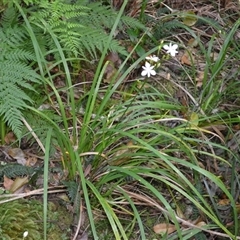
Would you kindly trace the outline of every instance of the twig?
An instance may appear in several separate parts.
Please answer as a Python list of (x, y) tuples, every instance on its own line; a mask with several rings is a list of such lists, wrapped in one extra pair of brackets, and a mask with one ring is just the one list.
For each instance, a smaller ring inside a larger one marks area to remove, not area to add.
[(74, 236), (72, 240), (76, 240), (78, 236), (82, 222), (83, 210), (82, 201), (80, 202), (80, 206), (79, 210), (80, 210), (78, 223), (76, 231)]
[(45, 148), (40, 140), (31, 127), (25, 119), (25, 118), (22, 117), (22, 120), (24, 124), (31, 133), (33, 137), (34, 137), (41, 149), (42, 149), (43, 153), (45, 153)]
[[(0, 201), (0, 204), (7, 203), (5, 202), (9, 202), (19, 199), (24, 198), (29, 196), (38, 195), (42, 195), (44, 190), (43, 188), (35, 190), (25, 193), (15, 194), (6, 194), (0, 195), (0, 198), (9, 198), (10, 196), (10, 199), (7, 199)], [(66, 191), (65, 189), (57, 189), (49, 190), (53, 188), (54, 187), (50, 187), (48, 191), (48, 194), (55, 193), (67, 192)], [(58, 188), (62, 188), (60, 187), (62, 186), (58, 187)]]

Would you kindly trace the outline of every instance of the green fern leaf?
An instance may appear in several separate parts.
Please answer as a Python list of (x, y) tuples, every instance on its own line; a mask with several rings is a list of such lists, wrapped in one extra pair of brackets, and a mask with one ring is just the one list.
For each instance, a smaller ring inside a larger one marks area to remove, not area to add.
[[(112, 51), (127, 55), (127, 51), (121, 46), (117, 40), (113, 40), (108, 47), (106, 45), (108, 41), (108, 33), (111, 29), (117, 17), (117, 13), (108, 7), (104, 6), (100, 3), (93, 3), (89, 4), (84, 1), (78, 1), (74, 4), (69, 4), (60, 0), (56, 0), (47, 3), (43, 2), (38, 5), (39, 11), (33, 12), (29, 19), (35, 25), (34, 30), (38, 32), (43, 31), (42, 33), (46, 36), (49, 31), (55, 34), (61, 44), (62, 48), (65, 50), (65, 54), (69, 57), (79, 55), (86, 58), (90, 55), (91, 57), (96, 58), (98, 53), (102, 51), (106, 47), (107, 47)], [(144, 26), (136, 20), (129, 17), (123, 17), (121, 21), (121, 28), (125, 27), (140, 28), (144, 29)], [(54, 42), (49, 38), (46, 49), (55, 49)], [(56, 55), (55, 55), (56, 59), (60, 58)]]
[(1, 23), (4, 28), (7, 28), (13, 26), (17, 23), (17, 14), (15, 9), (11, 7), (7, 8), (3, 13), (1, 19)]
[(63, 184), (67, 187), (67, 191), (70, 199), (72, 203), (73, 202), (74, 202), (77, 196), (78, 189), (79, 187), (77, 183), (73, 181), (63, 181)]
[[(29, 51), (25, 50), (21, 48), (26, 44), (26, 33), (24, 33), (23, 28), (15, 26), (16, 27), (4, 29), (5, 27), (0, 28), (0, 37), (2, 40), (0, 43), (0, 49), (3, 49), (0, 59), (0, 66), (1, 64), (0, 73), (0, 116), (7, 124), (11, 128), (19, 139), (21, 135), (22, 123), (22, 112), (28, 105), (33, 103), (33, 102), (26, 92), (34, 91), (33, 84), (39, 83), (39, 76), (36, 72), (32, 70), (28, 63), (28, 60), (34, 60), (34, 54)], [(8, 17), (4, 18), (8, 20)]]
[(35, 168), (30, 168), (32, 167), (25, 166), (18, 164), (7, 164), (9, 165), (1, 166), (0, 169), (0, 177), (1, 179), (4, 175), (8, 177), (9, 178), (14, 178), (24, 176), (29, 176), (33, 174), (36, 170)]

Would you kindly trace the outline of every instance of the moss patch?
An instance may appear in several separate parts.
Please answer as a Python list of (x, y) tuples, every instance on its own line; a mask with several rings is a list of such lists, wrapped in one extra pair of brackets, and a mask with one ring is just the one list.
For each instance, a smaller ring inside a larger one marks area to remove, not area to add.
[[(0, 239), (5, 240), (13, 240), (11, 239), (19, 240), (23, 238), (23, 233), (28, 230), (28, 240), (39, 240), (43, 239), (43, 206), (41, 202), (36, 200), (18, 200), (16, 201), (9, 202), (0, 205)], [(47, 239), (51, 240), (56, 239), (69, 239), (70, 231), (70, 226), (72, 222), (72, 217), (70, 213), (64, 207), (49, 201), (48, 210), (48, 223), (47, 228), (48, 235)], [(61, 219), (61, 221), (58, 220)]]

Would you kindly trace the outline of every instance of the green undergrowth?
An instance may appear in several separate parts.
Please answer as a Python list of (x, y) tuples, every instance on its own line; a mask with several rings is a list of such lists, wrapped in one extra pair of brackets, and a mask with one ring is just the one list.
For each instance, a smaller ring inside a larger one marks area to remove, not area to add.
[[(39, 99), (45, 98), (48, 90), (48, 86), (55, 84), (54, 78), (59, 74), (57, 72), (53, 79), (54, 69), (62, 69), (67, 74), (68, 82), (67, 86), (63, 87), (63, 91), (69, 90), (73, 91), (70, 75), (71, 70), (76, 64), (79, 69), (87, 63), (92, 65), (97, 59), (103, 50), (107, 48), (110, 51), (116, 52), (124, 56), (128, 54), (125, 48), (114, 37), (108, 42), (108, 33), (110, 32), (117, 17), (117, 12), (112, 9), (108, 6), (104, 6), (101, 2), (95, 3), (83, 0), (74, 1), (74, 4), (66, 0), (44, 1), (4, 1), (0, 7), (1, 13), (0, 36), (1, 40), (0, 47), (3, 50), (0, 61), (1, 65), (1, 74), (0, 99), (1, 105), (0, 109), (1, 123), (6, 125), (2, 129), (1, 141), (4, 142), (4, 134), (7, 130), (6, 126), (8, 126), (20, 140), (23, 135), (23, 124), (22, 120), (29, 111), (25, 109), (29, 106), (40, 107)], [(134, 28), (143, 30), (146, 28), (141, 23), (133, 18), (122, 15), (119, 21), (118, 31), (124, 31), (125, 28)], [(51, 98), (50, 94), (47, 98)]]
[[(33, 48), (33, 59), (29, 59), (38, 74), (36, 80), (32, 75), (31, 81), (42, 88), (41, 97), (36, 96), (31, 86), (28, 95), (37, 100), (35, 105), (21, 104), (28, 113), (22, 115), (30, 126), (24, 132), (28, 140), (33, 132), (38, 136), (33, 139), (45, 143), (41, 149), (44, 153), (44, 233), (50, 233), (47, 218), (47, 201), (48, 171), (52, 151), (58, 150), (61, 155), (61, 167), (68, 174), (66, 180), (60, 183), (65, 185), (76, 215), (86, 214), (88, 217), (81, 227), (80, 232), (86, 231), (92, 239), (140, 239), (157, 238), (153, 228), (158, 223), (174, 225), (175, 229), (173, 233), (160, 232), (161, 239), (206, 239), (215, 234), (234, 239), (240, 234), (238, 222), (238, 193), (234, 190), (239, 188), (239, 142), (232, 142), (238, 139), (235, 129), (239, 126), (240, 111), (235, 105), (239, 100), (240, 94), (234, 89), (239, 89), (239, 69), (233, 72), (231, 66), (235, 61), (239, 63), (239, 48), (233, 39), (240, 23), (236, 22), (228, 33), (210, 37), (207, 47), (190, 27), (183, 26), (187, 32), (197, 43), (196, 54), (200, 55), (205, 64), (201, 86), (196, 86), (198, 68), (193, 64), (189, 66), (178, 65), (181, 74), (174, 74), (168, 64), (173, 58), (165, 53), (163, 45), (169, 42), (166, 38), (135, 60), (133, 56), (137, 50), (148, 38), (152, 40), (151, 34), (147, 31), (137, 40), (131, 52), (124, 55), (121, 45), (116, 49), (112, 48), (113, 40), (117, 31), (125, 31), (118, 27), (128, 23), (134, 27), (142, 28), (137, 22), (122, 18), (124, 8), (129, 2), (125, 0), (120, 10), (114, 13), (114, 23), (108, 27), (108, 22), (102, 21), (104, 35), (106, 27), (109, 33), (104, 36), (104, 43), (94, 46), (96, 39), (86, 45), (89, 36), (85, 36), (76, 48), (75, 37), (83, 37), (73, 33), (79, 26), (75, 19), (83, 17), (86, 25), (88, 18), (86, 13), (96, 13), (98, 7), (90, 10), (86, 8), (93, 5), (72, 8), (68, 5), (61, 9), (56, 4), (54, 9), (61, 17), (52, 15), (47, 0), (39, 13), (34, 13), (31, 19), (18, 2), (14, 0), (15, 8), (12, 20), (16, 18), (16, 9), (24, 25), (24, 35), (19, 41), (25, 47), (26, 37)], [(141, 66), (145, 62), (145, 58), (152, 54), (159, 55), (161, 61), (153, 77), (140, 77)], [(105, 61), (107, 53), (116, 50), (121, 54), (122, 62), (115, 70), (108, 82), (104, 82), (105, 74), (112, 61)], [(95, 67), (94, 73), (87, 78), (80, 78), (76, 83), (76, 77), (89, 70), (80, 65), (78, 73), (72, 63), (80, 63), (96, 57), (95, 53), (100, 55)], [(221, 38), (218, 48), (217, 58), (213, 59), (210, 55), (218, 41), (217, 37)], [(66, 33), (62, 28), (70, 30), (73, 45), (69, 45)], [(20, 53), (16, 58), (11, 57), (12, 64), (16, 59), (18, 63), (25, 59)], [(179, 43), (179, 51), (190, 51), (187, 46)], [(28, 87), (29, 82), (24, 82), (24, 73), (21, 77), (24, 89)], [(8, 67), (6, 70), (6, 85), (10, 75)], [(212, 27), (217, 33), (220, 27), (212, 23)], [(39, 35), (44, 33), (47, 39), (38, 40)], [(16, 50), (10, 43), (9, 53)], [(14, 129), (14, 122), (5, 121)], [(30, 66), (23, 61), (19, 66)], [(2, 115), (10, 113), (3, 108)], [(66, 19), (62, 17), (62, 13), (66, 14)], [(30, 99), (22, 97), (24, 102)], [(163, 72), (166, 78), (159, 74)], [(15, 130), (20, 130), (19, 124)], [(207, 19), (205, 23), (211, 24)], [(14, 32), (11, 28), (10, 35)]]

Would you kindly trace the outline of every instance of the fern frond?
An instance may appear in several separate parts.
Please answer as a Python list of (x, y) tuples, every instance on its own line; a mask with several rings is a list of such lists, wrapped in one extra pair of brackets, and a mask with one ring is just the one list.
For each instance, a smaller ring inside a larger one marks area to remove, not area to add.
[(34, 21), (43, 19), (53, 28), (54, 28), (62, 24), (66, 26), (73, 19), (77, 17), (80, 17), (87, 14), (84, 11), (88, 10), (88, 8), (81, 5), (77, 5), (67, 4), (57, 0), (54, 1), (50, 2), (40, 2), (38, 8), (39, 6), (39, 11), (33, 14), (32, 15), (30, 19)]
[(35, 60), (36, 58), (33, 52), (31, 51), (29, 51), (24, 49), (18, 48), (20, 49), (17, 49), (13, 51), (9, 51), (9, 52), (4, 54), (4, 55), (6, 59), (11, 61), (26, 60)]
[(15, 48), (18, 46), (25, 44), (24, 41), (26, 38), (26, 31), (21, 27), (15, 25), (11, 28), (7, 27), (5, 29), (5, 27), (1, 29), (0, 30), (1, 47), (8, 47), (8, 49), (11, 48)]
[[(69, 51), (73, 53), (74, 56), (77, 56), (79, 53), (79, 40), (81, 37), (81, 36), (77, 31), (71, 30), (70, 29), (67, 31), (63, 30), (60, 28), (55, 31), (58, 32), (59, 36), (62, 36), (59, 39), (62, 44), (65, 48), (69, 49)], [(68, 53), (67, 55), (69, 55)]]
[(5, 104), (1, 106), (0, 111), (0, 115), (3, 116), (3, 120), (10, 126), (12, 130), (16, 135), (16, 136), (20, 138), (21, 134), (22, 122), (21, 123), (22, 114), (20, 110), (13, 106), (13, 107), (8, 106), (11, 104)]
[(146, 30), (146, 27), (136, 19), (128, 16), (122, 16), (121, 20), (124, 25), (126, 25), (126, 27), (133, 28), (141, 29), (142, 30)]
[(84, 17), (80, 19), (78, 19), (84, 26), (89, 27), (96, 29), (100, 29), (104, 28), (111, 29), (116, 19), (117, 15), (117, 13), (113, 11), (110, 7), (103, 6), (100, 2), (94, 2), (86, 5), (90, 8), (89, 9), (87, 12), (87, 17)]
[(79, 186), (75, 181), (63, 181), (63, 184), (67, 187), (67, 191), (70, 199), (72, 203), (73, 202), (74, 202), (77, 196), (77, 194)]
[[(39, 0), (2, 0), (2, 3), (5, 5), (9, 5), (7, 6), (12, 7), (13, 3), (17, 2), (19, 4), (25, 3), (27, 6), (37, 4), (39, 3)], [(47, 2), (49, 0), (41, 0), (43, 3), (43, 1)]]
[[(102, 52), (108, 39), (108, 36), (100, 31), (102, 30), (92, 29), (85, 29), (84, 33), (81, 36), (81, 38), (79, 44), (79, 48), (82, 49), (86, 49), (92, 56), (96, 57), (97, 53), (96, 49), (97, 51), (98, 49), (101, 53)], [(124, 47), (120, 46), (118, 42), (119, 41), (113, 40), (110, 43), (109, 47), (108, 45), (109, 50), (120, 53), (124, 55), (127, 55), (127, 53)]]
[(7, 8), (3, 13), (1, 18), (1, 22), (2, 26), (6, 28), (9, 27), (14, 26), (16, 24), (17, 20), (17, 13), (15, 9), (11, 7)]
[(0, 59), (0, 82), (1, 80), (0, 89), (0, 115), (2, 118), (13, 131), (19, 139), (21, 135), (22, 123), (22, 112), (24, 108), (28, 105), (33, 103), (32, 99), (28, 96), (27, 92), (34, 91), (33, 84), (39, 83), (39, 75), (34, 71), (33, 71), (29, 65), (28, 60), (34, 60), (34, 54), (31, 52), (23, 49), (27, 42), (27, 37), (22, 28), (15, 27), (11, 28), (0, 28), (0, 37), (2, 40), (0, 43), (0, 49), (3, 49)]
[[(29, 82), (38, 83), (39, 81), (39, 75), (33, 70), (31, 68), (27, 63), (27, 62), (21, 60), (22, 55), (21, 57), (20, 55), (18, 60), (18, 57), (14, 50), (14, 56), (16, 56), (12, 59), (7, 59), (2, 61), (1, 64), (0, 76), (2, 77), (2, 81), (1, 82), (5, 83), (3, 82), (14, 84), (21, 86), (21, 88), (27, 88), (31, 90), (35, 90), (34, 89)], [(11, 53), (9, 52), (9, 54), (13, 54)]]
[(29, 176), (33, 174), (36, 170), (36, 168), (32, 168), (32, 167), (25, 166), (18, 164), (7, 164), (9, 165), (1, 166), (0, 167), (0, 178), (4, 176), (4, 175), (8, 177), (8, 178), (12, 178), (24, 176)]
[[(80, 55), (86, 58), (86, 55), (96, 58), (98, 52), (103, 50), (106, 47), (113, 51), (126, 55), (127, 51), (114, 39), (110, 44), (110, 46), (106, 46), (108, 35), (108, 31), (110, 31), (117, 17), (117, 13), (108, 7), (104, 6), (100, 3), (92, 3), (90, 4), (83, 1), (79, 1), (74, 4), (70, 4), (64, 3), (60, 0), (57, 0), (46, 3), (39, 3), (39, 11), (34, 11), (30, 17), (30, 21), (36, 25), (34, 29), (41, 28), (44, 34), (51, 30), (59, 40), (67, 56), (75, 55), (74, 56)], [(121, 27), (126, 26), (126, 27), (139, 28), (143, 29), (145, 27), (135, 19), (128, 17), (123, 17), (121, 21)], [(56, 48), (51, 40), (48, 43), (51, 48)]]
[(4, 78), (4, 81), (1, 83), (0, 88), (0, 116), (2, 116), (4, 121), (5, 122), (9, 125), (15, 134), (20, 138), (21, 133), (22, 121), (21, 123), (22, 115), (22, 111), (26, 105), (26, 102), (31, 102), (31, 99), (26, 95), (24, 91), (20, 89), (17, 85), (13, 84), (10, 82), (6, 82), (7, 78)]
[[(83, 25), (96, 28), (96, 29), (103, 28), (111, 29), (115, 21), (117, 16), (117, 12), (110, 8), (111, 7), (103, 6), (101, 2), (96, 2), (86, 5), (91, 9), (87, 12), (87, 16), (80, 20)], [(146, 27), (136, 19), (128, 16), (122, 16), (121, 19), (120, 24), (123, 28), (123, 26), (132, 28), (136, 28), (144, 30)]]
[(161, 22), (154, 27), (153, 31), (153, 35), (156, 39), (160, 39), (168, 36), (171, 35), (174, 30), (180, 29), (184, 27), (184, 25), (179, 21), (174, 19), (167, 22)]

